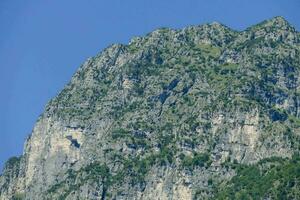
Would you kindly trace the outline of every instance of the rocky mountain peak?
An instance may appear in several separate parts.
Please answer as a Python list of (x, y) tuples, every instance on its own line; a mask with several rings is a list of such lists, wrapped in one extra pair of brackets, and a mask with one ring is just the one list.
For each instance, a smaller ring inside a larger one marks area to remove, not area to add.
[(267, 40), (280, 41), (290, 44), (298, 43), (299, 42), (299, 38), (298, 33), (293, 26), (292, 26), (282, 17), (278, 16), (271, 19), (266, 20), (254, 26), (249, 28), (246, 30), (246, 34), (249, 34), (256, 38), (263, 37)]
[(268, 25), (271, 26), (278, 27), (276, 28), (289, 29), (293, 27), (289, 24), (289, 23), (284, 17), (280, 16), (277, 16), (269, 20)]
[(115, 44), (105, 49), (97, 55), (88, 59), (77, 71), (70, 82), (58, 95), (49, 102), (26, 142), (23, 155), (9, 160), (0, 179), (0, 200), (13, 199), (156, 199), (235, 199), (297, 199), (299, 195), (300, 138), (300, 95), (299, 88), (300, 66), (299, 33), (294, 29), (281, 17), (276, 17), (249, 28), (242, 32), (235, 31), (219, 23), (213, 23), (179, 29), (160, 28), (144, 36), (135, 37), (129, 44)]
[(265, 20), (262, 22), (254, 26), (249, 28), (250, 29), (258, 29), (273, 28), (274, 31), (276, 27), (277, 32), (279, 30), (294, 30), (294, 28), (286, 19), (281, 16), (277, 16), (270, 19)]

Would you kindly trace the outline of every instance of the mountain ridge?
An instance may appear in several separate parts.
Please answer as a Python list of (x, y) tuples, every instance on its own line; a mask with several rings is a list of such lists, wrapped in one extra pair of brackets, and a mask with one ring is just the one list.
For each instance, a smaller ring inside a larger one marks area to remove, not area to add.
[[(22, 157), (9, 160), (0, 179), (0, 199), (155, 199), (159, 196), (163, 199), (248, 198), (282, 198), (276, 190), (285, 192), (288, 198), (297, 198), (297, 166), (291, 163), (299, 163), (299, 99), (300, 39), (299, 34), (283, 17), (275, 17), (242, 31), (235, 31), (219, 23), (212, 23), (175, 30), (162, 28), (154, 31), (143, 37), (135, 37), (128, 45), (113, 44), (94, 57), (88, 59), (78, 70), (63, 90), (46, 105), (45, 111), (39, 118), (25, 145)], [(276, 185), (275, 189), (256, 180), (251, 180), (252, 173), (262, 170), (259, 179), (270, 181)], [(280, 176), (286, 173), (285, 167), (296, 174), (281, 181)], [(249, 181), (238, 186), (239, 174), (245, 176)], [(270, 177), (263, 170), (277, 171), (278, 176)], [(262, 190), (248, 185), (254, 183), (262, 184)], [(278, 180), (288, 185), (293, 182), (289, 187), (278, 184)]]

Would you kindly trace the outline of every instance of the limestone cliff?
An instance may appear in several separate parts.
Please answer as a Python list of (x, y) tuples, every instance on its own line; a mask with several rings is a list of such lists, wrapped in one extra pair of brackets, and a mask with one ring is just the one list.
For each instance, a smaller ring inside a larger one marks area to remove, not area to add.
[(216, 22), (177, 30), (162, 28), (142, 37), (136, 37), (127, 45), (118, 44), (110, 46), (84, 63), (61, 92), (47, 104), (44, 112), (37, 121), (31, 134), (26, 141), (23, 155), (9, 160), (0, 178), (0, 200), (17, 199), (171, 199), (300, 199), (300, 161), (299, 157), (300, 143), (299, 83), (300, 61), (300, 35), (283, 17), (276, 17), (239, 32)]

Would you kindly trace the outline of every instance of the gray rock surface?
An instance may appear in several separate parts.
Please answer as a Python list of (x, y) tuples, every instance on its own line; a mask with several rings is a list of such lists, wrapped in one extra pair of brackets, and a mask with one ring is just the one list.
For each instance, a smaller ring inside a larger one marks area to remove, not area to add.
[(15, 199), (152, 199), (214, 199), (217, 193), (216, 188), (229, 181), (237, 174), (236, 169), (224, 164), (231, 163), (243, 165), (255, 164), (264, 159), (278, 157), (291, 159), (293, 155), (299, 153), (300, 120), (299, 105), (300, 35), (290, 24), (281, 17), (276, 17), (239, 32), (216, 22), (199, 26), (191, 26), (180, 30), (166, 29), (159, 29), (145, 36), (133, 38), (128, 45), (116, 44), (107, 48), (84, 63), (61, 92), (47, 104), (44, 112), (37, 121), (31, 134), (26, 141), (23, 156), (8, 161), (0, 178), (0, 200)]

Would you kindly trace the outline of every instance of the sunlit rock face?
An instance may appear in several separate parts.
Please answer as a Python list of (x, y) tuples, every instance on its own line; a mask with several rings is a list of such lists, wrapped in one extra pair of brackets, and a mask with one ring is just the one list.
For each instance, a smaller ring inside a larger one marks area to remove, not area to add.
[(31, 134), (26, 141), (23, 155), (9, 160), (0, 178), (0, 200), (15, 199), (150, 199), (266, 199), (296, 199), (300, 197), (299, 179), (300, 165), (299, 152), (300, 131), (299, 106), (300, 34), (281, 17), (276, 17), (239, 32), (216, 22), (199, 26), (192, 26), (179, 30), (159, 29), (142, 37), (136, 37), (127, 45), (116, 44), (107, 48), (97, 55), (87, 60), (78, 70), (62, 91), (46, 105), (44, 112), (37, 121)]

